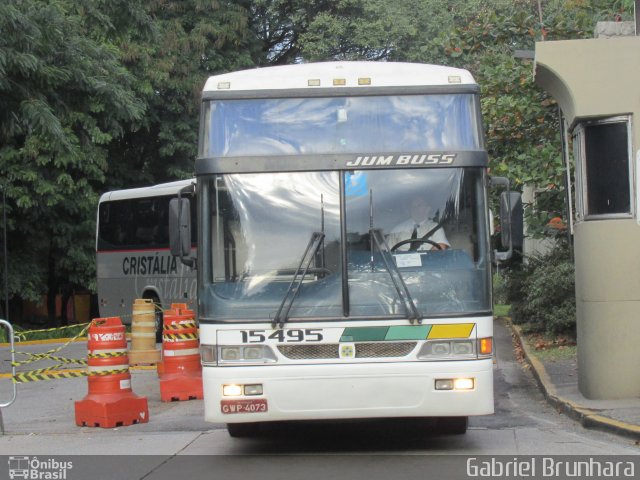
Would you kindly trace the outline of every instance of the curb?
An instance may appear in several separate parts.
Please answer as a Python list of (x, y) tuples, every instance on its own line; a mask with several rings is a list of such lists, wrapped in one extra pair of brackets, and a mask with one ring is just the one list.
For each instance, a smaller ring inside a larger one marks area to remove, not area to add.
[(595, 410), (590, 409), (559, 395), (542, 362), (532, 353), (530, 348), (523, 339), (521, 329), (512, 323), (509, 317), (501, 317), (506, 319), (509, 327), (518, 340), (525, 354), (525, 359), (530, 366), (535, 379), (549, 404), (556, 408), (560, 412), (577, 421), (585, 428), (593, 429), (610, 433), (636, 440), (640, 440), (640, 426), (612, 419), (601, 415)]

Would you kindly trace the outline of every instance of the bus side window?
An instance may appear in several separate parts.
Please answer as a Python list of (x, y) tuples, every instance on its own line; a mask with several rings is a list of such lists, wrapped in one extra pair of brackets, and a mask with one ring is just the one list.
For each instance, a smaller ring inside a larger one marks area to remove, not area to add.
[(106, 202), (100, 205), (99, 232), (99, 249), (113, 249), (127, 244), (126, 232), (128, 219), (129, 201), (116, 201), (114, 202)]
[(168, 216), (169, 208), (168, 208), (170, 197), (162, 197), (157, 199), (154, 206), (156, 213), (156, 223), (153, 243), (160, 247), (164, 248), (169, 245), (169, 223)]

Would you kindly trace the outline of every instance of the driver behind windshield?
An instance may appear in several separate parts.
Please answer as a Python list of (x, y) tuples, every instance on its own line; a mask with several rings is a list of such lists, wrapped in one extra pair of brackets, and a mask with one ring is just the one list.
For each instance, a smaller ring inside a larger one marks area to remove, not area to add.
[(431, 235), (427, 234), (438, 225), (433, 220), (433, 209), (423, 197), (415, 196), (409, 202), (409, 218), (395, 226), (387, 236), (387, 243), (392, 250), (394, 246), (400, 242), (408, 240), (413, 240), (415, 241), (405, 243), (397, 248), (396, 251), (418, 251), (441, 250), (449, 248), (450, 244), (446, 237), (444, 230), (441, 227), (436, 229)]

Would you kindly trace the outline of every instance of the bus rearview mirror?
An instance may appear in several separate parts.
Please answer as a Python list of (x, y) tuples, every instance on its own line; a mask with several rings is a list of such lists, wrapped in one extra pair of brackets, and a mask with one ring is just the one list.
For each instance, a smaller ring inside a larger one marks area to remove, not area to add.
[(505, 226), (510, 225), (510, 228), (501, 228), (501, 243), (504, 248), (508, 248), (511, 243), (513, 249), (521, 250), (523, 245), (523, 208), (521, 194), (517, 192), (502, 192), (500, 196), (500, 223)]
[(169, 216), (170, 250), (172, 255), (180, 257), (184, 264), (188, 262), (184, 262), (191, 253), (191, 212), (189, 199), (185, 198), (173, 198), (169, 204)]
[(522, 250), (523, 236), (523, 209), (522, 205), (521, 194), (517, 192), (511, 192), (509, 181), (506, 177), (491, 177), (491, 185), (503, 187), (507, 190), (501, 193), (500, 198), (500, 243), (504, 251), (494, 250), (494, 259), (499, 262), (509, 260), (512, 256), (515, 249)]

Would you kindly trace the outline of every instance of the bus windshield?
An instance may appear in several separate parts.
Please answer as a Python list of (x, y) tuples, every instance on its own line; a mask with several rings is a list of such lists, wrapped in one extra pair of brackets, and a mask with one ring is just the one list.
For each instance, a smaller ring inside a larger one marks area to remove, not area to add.
[[(412, 169), (211, 175), (199, 182), (202, 216), (201, 250), (205, 255), (202, 264), (199, 311), (203, 321), (272, 321), (289, 290), (297, 289), (288, 316), (298, 320), (360, 318), (407, 318), (410, 307), (401, 292), (405, 289), (422, 317), (473, 314), (490, 311), (488, 237), (485, 227), (484, 169), (480, 168), (442, 168), (438, 169)], [(322, 234), (321, 242), (308, 252), (314, 232)]]
[(230, 157), (276, 155), (299, 155), (437, 151), (446, 149), (475, 150), (481, 147), (474, 94), (433, 94), (428, 95), (409, 95), (309, 98), (243, 99), (209, 101), (205, 104), (203, 138), (200, 153), (202, 157)]

